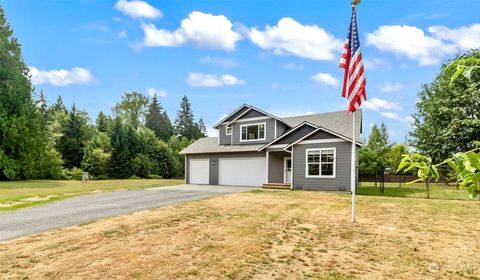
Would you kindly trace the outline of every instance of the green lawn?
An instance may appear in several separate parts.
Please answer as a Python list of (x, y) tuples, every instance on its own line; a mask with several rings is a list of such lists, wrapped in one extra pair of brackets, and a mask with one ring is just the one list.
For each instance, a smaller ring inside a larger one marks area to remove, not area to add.
[(146, 188), (175, 185), (184, 183), (184, 180), (172, 179), (138, 179), (132, 180), (102, 180), (86, 182), (77, 181), (51, 180), (10, 181), (6, 182), (0, 182), (0, 211), (12, 210), (71, 197), (94, 192), (103, 192)]
[[(426, 193), (425, 184), (421, 183), (417, 183), (410, 185), (403, 183), (399, 187), (400, 183), (385, 183), (385, 189), (384, 196), (399, 197), (426, 198)], [(447, 185), (440, 183), (435, 183), (430, 185), (430, 198), (435, 199), (460, 200), (475, 200), (470, 198), (466, 190), (457, 189), (455, 184)], [(371, 195), (378, 196), (380, 195), (379, 182), (376, 188), (374, 182), (361, 182), (358, 191), (358, 195)]]

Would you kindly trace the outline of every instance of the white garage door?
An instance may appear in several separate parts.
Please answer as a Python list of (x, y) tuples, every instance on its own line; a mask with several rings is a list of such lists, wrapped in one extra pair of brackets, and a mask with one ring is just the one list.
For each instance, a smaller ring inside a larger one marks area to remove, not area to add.
[(209, 159), (190, 159), (189, 162), (189, 183), (192, 184), (209, 184)]
[(230, 158), (226, 159), (219, 159), (219, 185), (254, 186), (260, 186), (264, 184), (266, 179), (266, 162), (265, 158)]

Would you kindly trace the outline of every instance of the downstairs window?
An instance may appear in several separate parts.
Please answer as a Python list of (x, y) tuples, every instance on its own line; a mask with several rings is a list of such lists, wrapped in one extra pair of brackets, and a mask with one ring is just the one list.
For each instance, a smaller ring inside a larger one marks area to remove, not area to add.
[(336, 152), (335, 148), (324, 148), (320, 149), (306, 149), (306, 177), (316, 177), (335, 178), (335, 152)]

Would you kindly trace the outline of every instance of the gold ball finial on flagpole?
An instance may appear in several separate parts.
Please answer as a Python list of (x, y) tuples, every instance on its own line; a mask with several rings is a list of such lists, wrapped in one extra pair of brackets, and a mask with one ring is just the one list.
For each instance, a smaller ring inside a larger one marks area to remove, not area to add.
[(353, 6), (360, 4), (361, 0), (352, 0), (352, 5), (355, 5)]

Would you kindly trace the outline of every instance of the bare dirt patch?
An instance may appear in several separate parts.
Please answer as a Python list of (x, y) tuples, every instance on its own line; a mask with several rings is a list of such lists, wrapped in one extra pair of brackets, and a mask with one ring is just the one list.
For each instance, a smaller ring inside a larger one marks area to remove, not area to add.
[(157, 279), (341, 279), (478, 279), (480, 272), (478, 258), (480, 251), (478, 228), (480, 228), (480, 204), (476, 202), (374, 197), (358, 197), (358, 224), (350, 224), (349, 197), (344, 195), (306, 192), (256, 192), (229, 195), (116, 217), (6, 242), (0, 243), (0, 273), (4, 278), (57, 279), (112, 278)]

